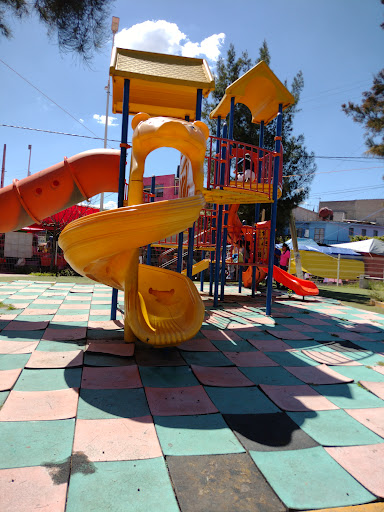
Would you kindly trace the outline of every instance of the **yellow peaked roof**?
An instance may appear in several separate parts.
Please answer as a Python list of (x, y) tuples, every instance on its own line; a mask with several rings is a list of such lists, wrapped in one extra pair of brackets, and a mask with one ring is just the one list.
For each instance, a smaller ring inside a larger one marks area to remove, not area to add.
[(277, 116), (279, 103), (282, 103), (284, 109), (293, 104), (295, 100), (293, 96), (275, 75), (264, 61), (261, 61), (241, 77), (226, 88), (225, 94), (217, 107), (210, 114), (210, 119), (215, 119), (220, 116), (224, 119), (230, 111), (231, 98), (235, 97), (235, 104), (240, 103), (245, 104), (251, 112), (252, 116), (252, 122), (259, 124), (262, 120), (266, 124)]
[(129, 113), (134, 114), (141, 112), (145, 112), (152, 116), (166, 116), (184, 119), (188, 115), (191, 121), (195, 120), (197, 90), (202, 88), (203, 96), (207, 97), (214, 88), (214, 80), (208, 65), (204, 59), (200, 59), (118, 48), (114, 48), (111, 61), (110, 71), (113, 81), (113, 90), (112, 109), (113, 113), (122, 113), (124, 79), (130, 79)]

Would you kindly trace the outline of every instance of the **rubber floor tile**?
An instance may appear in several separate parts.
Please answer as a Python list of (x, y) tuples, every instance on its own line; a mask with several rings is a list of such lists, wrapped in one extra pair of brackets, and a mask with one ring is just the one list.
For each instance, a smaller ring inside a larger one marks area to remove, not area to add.
[(87, 420), (77, 419), (76, 428), (73, 448), (74, 452), (83, 452), (88, 459), (93, 462), (104, 461), (116, 461), (145, 459), (161, 457), (162, 453), (156, 433), (155, 427), (151, 416), (134, 418), (128, 419), (127, 418), (111, 419)]
[(57, 323), (62, 322), (84, 322), (88, 321), (89, 315), (88, 313), (82, 314), (57, 314), (53, 317), (52, 321)]
[(9, 321), (13, 320), (20, 314), (21, 310), (18, 310), (20, 311), (15, 313), (0, 314), (0, 321)]
[(65, 508), (67, 488), (67, 481), (63, 482), (55, 482), (50, 473), (50, 468), (38, 466), (31, 467), (8, 469), (0, 470), (0, 500), (2, 512), (31, 511), (44, 510), (44, 512), (64, 512)]
[(225, 414), (224, 418), (226, 422), (236, 435), (239, 440), (246, 450), (267, 451), (276, 451), (302, 449), (317, 446), (319, 444), (302, 430), (285, 413), (279, 412), (268, 414)]
[(89, 342), (86, 348), (86, 352), (104, 353), (113, 355), (122, 356), (128, 357), (133, 356), (135, 348), (134, 343), (117, 343)]
[(148, 345), (141, 343), (136, 342), (135, 357), (136, 361), (139, 366), (181, 366), (186, 365), (185, 361), (180, 353), (176, 347), (165, 348), (160, 350)]
[(332, 447), (326, 448), (327, 452), (347, 471), (361, 484), (373, 494), (380, 498), (384, 498), (384, 481), (383, 477), (384, 471), (384, 444), (375, 444), (377, 445), (363, 446), (339, 447)]
[(298, 367), (300, 366), (304, 367), (311, 366), (316, 366), (320, 364), (301, 352), (300, 350), (289, 350), (291, 351), (279, 352), (265, 352), (266, 355), (280, 365), (285, 367), (294, 366)]
[(266, 397), (258, 388), (254, 387), (231, 388), (227, 387), (206, 387), (205, 390), (215, 405), (222, 414), (264, 414), (278, 412), (280, 411), (273, 402)]
[(235, 364), (231, 361), (220, 352), (183, 352), (183, 357), (186, 362), (190, 365), (209, 366), (222, 366), (220, 367), (228, 366), (232, 366)]
[(21, 312), (19, 316), (22, 317), (39, 316), (50, 315), (51, 317), (56, 314), (58, 307), (58, 305), (54, 308), (47, 309), (49, 308), (42, 308), (40, 309), (36, 308), (32, 308), (31, 306), (27, 308), (22, 312)]
[(145, 416), (149, 415), (149, 411), (144, 391), (141, 387), (138, 389), (81, 389), (77, 417), (80, 419), (102, 419), (125, 418), (132, 418)]
[(78, 403), (78, 390), (72, 388), (63, 390), (32, 392), (34, 391), (11, 391), (5, 403), (0, 411), (0, 421), (31, 421), (54, 420), (67, 419), (75, 417)]
[(222, 340), (239, 341), (241, 338), (235, 332), (228, 329), (226, 330), (216, 330), (201, 329), (201, 333), (209, 339), (209, 340), (214, 341), (212, 340), (218, 341)]
[(99, 462), (92, 463), (92, 471), (72, 473), (69, 488), (66, 512), (79, 512), (79, 504), (81, 504), (81, 512), (104, 512), (110, 510), (114, 512), (125, 512), (129, 509), (133, 512), (180, 512), (176, 500), (163, 458), (129, 461)]
[(266, 340), (248, 339), (249, 343), (259, 350), (265, 352), (283, 352), (292, 348), (291, 346), (281, 340), (275, 340), (277, 339), (270, 340)]
[(51, 340), (46, 340), (42, 339), (39, 343), (36, 348), (37, 353), (38, 351), (46, 352), (57, 352), (76, 351), (85, 348), (86, 340), (55, 340), (57, 341)]
[(384, 366), (383, 369), (383, 374), (380, 374), (380, 372), (375, 371), (375, 367), (368, 368), (364, 366), (334, 366), (333, 370), (337, 371), (338, 373), (350, 378), (357, 382), (361, 380), (364, 380), (372, 382), (384, 382)]
[(14, 388), (17, 391), (49, 391), (72, 388), (80, 388), (82, 368), (66, 368), (64, 369), (42, 369), (38, 370), (32, 369), (24, 369)]
[(65, 368), (70, 367), (81, 366), (83, 361), (83, 354), (84, 354), (82, 350), (78, 350), (76, 351), (54, 352), (34, 351), (31, 355), (25, 367), (28, 368)]
[(80, 340), (85, 338), (87, 329), (86, 327), (64, 328), (58, 328), (48, 327), (45, 332), (43, 338), (45, 340), (58, 341), (63, 340), (67, 341), (76, 340)]
[(131, 366), (122, 366), (111, 369), (110, 367), (84, 367), (82, 376), (81, 387), (83, 389), (129, 389), (142, 387), (142, 385), (137, 365), (133, 365)]
[(330, 401), (342, 409), (354, 409), (371, 408), (375, 407), (382, 408), (384, 404), (379, 398), (368, 391), (360, 387), (355, 383), (350, 384), (339, 384), (332, 386), (316, 386), (315, 389)]
[(286, 509), (274, 493), (248, 454), (229, 454), (231, 455), (201, 456), (167, 456), (167, 463), (181, 512), (200, 512), (204, 511), (215, 512), (285, 512)]
[(382, 366), (374, 366), (372, 367), (371, 368), (371, 369), (378, 373), (381, 373), (379, 374), (384, 375), (384, 367)]
[(40, 341), (32, 341), (26, 342), (12, 341), (0, 340), (0, 354), (25, 354), (32, 353), (36, 348), (39, 342)]
[(75, 419), (68, 419), (57, 421), (36, 421), (0, 422), (0, 435), (3, 441), (0, 445), (0, 469), (34, 466), (40, 466), (60, 463), (71, 456), (75, 426)]
[(192, 372), (191, 368), (185, 366), (163, 367), (144, 367), (140, 367), (140, 373), (143, 384), (146, 387), (165, 388), (176, 387), (197, 386), (200, 384)]
[(0, 371), (9, 370), (13, 370), (23, 368), (30, 358), (30, 354), (2, 354), (0, 357)]
[(378, 382), (360, 381), (360, 384), (366, 389), (381, 399), (384, 400), (384, 382)]
[(20, 374), (22, 370), (22, 368), (18, 368), (20, 369), (4, 370), (0, 371), (0, 391), (6, 391), (12, 389)]
[(266, 332), (272, 335), (277, 338), (279, 338), (285, 340), (307, 340), (314, 339), (310, 336), (308, 336), (297, 331), (290, 330), (286, 329), (287, 330), (271, 329), (267, 329)]
[(83, 311), (87, 311), (87, 313), (90, 309), (90, 304), (72, 304), (65, 303), (61, 304), (58, 310), (59, 312), (63, 314), (67, 314), (66, 311), (70, 311), (72, 310), (78, 312), (76, 313), (80, 313)]
[(88, 324), (88, 328), (91, 332), (93, 328), (94, 329), (100, 329), (108, 331), (112, 331), (124, 329), (124, 324), (122, 321), (116, 320), (99, 321), (95, 320), (97, 321), (89, 321)]
[(335, 351), (313, 350), (302, 350), (302, 353), (306, 355), (315, 361), (322, 364), (331, 365), (335, 365), (339, 366), (343, 365), (352, 366), (358, 366), (362, 364), (357, 361), (352, 359), (345, 355)]
[(384, 438), (384, 407), (382, 408), (376, 408), (354, 409), (345, 409), (346, 414), (347, 413), (362, 424), (383, 438)]
[(322, 447), (315, 447), (310, 449), (278, 452), (250, 452), (252, 458), (267, 480), (279, 497), (288, 508), (303, 510), (314, 508), (337, 507), (367, 503), (375, 500), (375, 496), (370, 493), (332, 459)]
[(191, 367), (195, 375), (200, 382), (202, 384), (206, 386), (225, 387), (243, 387), (254, 386), (254, 383), (245, 376), (238, 368), (232, 367), (208, 367), (193, 365)]
[(24, 321), (14, 320), (7, 324), (7, 326), (3, 330), (3, 335), (8, 331), (35, 331), (44, 330), (48, 325), (50, 321), (38, 321), (34, 322), (30, 321)]
[(267, 356), (264, 352), (258, 351), (252, 352), (224, 352), (224, 354), (231, 362), (237, 366), (246, 367), (270, 367), (279, 366), (279, 364), (274, 361)]
[(263, 391), (277, 406), (286, 411), (316, 411), (337, 409), (339, 408), (319, 393), (307, 385), (283, 386), (279, 386), (260, 384), (260, 387)]
[(223, 340), (217, 341), (213, 340), (212, 342), (220, 351), (225, 352), (249, 352), (258, 350), (254, 346), (244, 339), (241, 339), (237, 341), (227, 340)]
[(361, 351), (362, 350), (365, 350), (374, 353), (384, 353), (384, 344), (382, 341), (378, 341), (372, 340), (373, 341), (365, 342), (367, 341), (361, 342), (355, 342), (355, 345), (359, 347)]
[(2, 407), (9, 395), (9, 391), (5, 391), (7, 392), (0, 392), (0, 407)]
[(354, 379), (346, 376), (338, 372), (324, 364), (316, 366), (300, 367), (285, 367), (285, 369), (294, 375), (299, 379), (307, 384), (314, 385), (327, 385), (344, 383), (353, 382)]
[(215, 352), (219, 350), (205, 337), (200, 336), (184, 342), (177, 348), (183, 351), (188, 351)]
[(165, 416), (191, 415), (216, 413), (218, 411), (204, 390), (203, 386), (193, 386), (189, 387), (165, 388), (158, 388), (146, 387), (145, 392), (152, 415)]
[(247, 367), (239, 367), (239, 370), (256, 385), (262, 384), (281, 385), (298, 385), (302, 384), (302, 381), (295, 377), (290, 373), (282, 367), (255, 367), (251, 368)]
[(301, 429), (323, 446), (340, 446), (363, 445), (379, 443), (384, 441), (378, 436), (354, 419), (344, 411), (340, 409), (339, 410), (327, 411), (306, 412), (288, 412), (289, 417), (293, 419)]
[(115, 356), (111, 354), (91, 352), (86, 351), (84, 354), (84, 365), (98, 367), (110, 367), (129, 366), (135, 364), (134, 358), (130, 357)]
[(38, 298), (31, 303), (31, 305), (61, 305), (63, 301), (63, 299), (53, 298), (55, 299), (48, 299)]

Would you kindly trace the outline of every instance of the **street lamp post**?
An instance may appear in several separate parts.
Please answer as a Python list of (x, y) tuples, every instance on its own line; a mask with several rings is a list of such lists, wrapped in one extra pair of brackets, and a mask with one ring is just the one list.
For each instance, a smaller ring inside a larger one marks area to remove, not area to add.
[(30, 176), (30, 169), (31, 155), (32, 145), (28, 145), (29, 155), (28, 170), (27, 176)]
[[(108, 122), (109, 109), (110, 87), (110, 78), (108, 75), (108, 83), (105, 89), (107, 93), (106, 112), (105, 121), (104, 144), (104, 148), (107, 148), (107, 144)], [(114, 46), (115, 34), (117, 33), (119, 26), (119, 17), (112, 17), (112, 21), (111, 30), (113, 35), (112, 44), (112, 51)], [(103, 191), (100, 195), (100, 211), (104, 211), (104, 194)]]

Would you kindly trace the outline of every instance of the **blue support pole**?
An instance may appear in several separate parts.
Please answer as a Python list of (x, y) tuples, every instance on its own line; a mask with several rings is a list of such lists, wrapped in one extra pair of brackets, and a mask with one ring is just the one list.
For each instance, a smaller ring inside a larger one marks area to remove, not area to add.
[[(215, 224), (216, 230), (215, 243), (216, 241), (215, 256), (214, 283), (214, 291), (213, 295), (214, 299), (214, 306), (216, 307), (218, 304), (218, 290), (219, 286), (220, 266), (220, 255), (221, 241), (222, 219), (222, 206), (216, 206), (216, 220)], [(217, 123), (216, 137), (219, 139), (221, 135), (221, 116), (218, 116)], [(217, 183), (219, 175), (220, 169), (218, 162), (217, 161), (214, 169), (215, 175), (215, 182)], [(220, 142), (218, 139), (216, 142), (216, 154), (218, 155), (220, 151)]]
[[(224, 299), (224, 294), (226, 278), (225, 274), (226, 264), (226, 256), (227, 236), (228, 210), (228, 205), (225, 205), (224, 222), (224, 227), (222, 235), (221, 275), (221, 287), (220, 300), (223, 301)], [(226, 164), (223, 162), (221, 165), (221, 170), (220, 181), (221, 189), (224, 185), (226, 167)], [(222, 155), (221, 153), (222, 160), (226, 160), (228, 148), (225, 145), (222, 149)], [(225, 139), (229, 138), (228, 135), (228, 128), (226, 124), (224, 124), (223, 129), (223, 138)], [(232, 110), (232, 103), (233, 97), (231, 100), (231, 112)], [(233, 115), (230, 117), (233, 118)], [(233, 107), (234, 109), (234, 102)]]
[[(252, 269), (252, 277), (251, 296), (253, 297), (255, 296), (256, 286), (256, 266), (253, 266)], [(253, 238), (253, 263), (256, 263), (256, 233), (254, 233)]]
[[(202, 270), (200, 274), (200, 291), (204, 291), (204, 270)], [(205, 257), (205, 253), (204, 249), (201, 253), (201, 259), (203, 260)]]
[[(148, 244), (147, 247), (147, 265), (151, 265), (151, 255), (152, 257), (151, 250), (151, 244)], [(150, 192), (153, 196), (155, 194), (155, 189), (156, 177), (153, 175), (151, 179), (151, 187)], [(155, 198), (152, 196), (150, 199), (150, 202), (154, 202)]]
[[(263, 149), (264, 143), (264, 121), (261, 121), (260, 125), (259, 136), (259, 147)], [(256, 296), (255, 295), (256, 277), (256, 267), (253, 267), (252, 272), (252, 297)], [(259, 222), (260, 210), (260, 205), (258, 202), (255, 206), (255, 226)], [(257, 183), (260, 183), (261, 179), (262, 169), (262, 163), (260, 160), (258, 163), (258, 170)], [(256, 256), (256, 236), (255, 234), (254, 243), (254, 253)], [(263, 157), (263, 151), (260, 151), (259, 158)]]
[[(272, 301), (272, 293), (273, 271), (274, 259), (275, 237), (277, 214), (277, 204), (278, 182), (280, 161), (280, 157), (276, 156), (274, 161), (273, 188), (273, 201), (271, 209), (271, 226), (269, 248), (268, 273), (267, 284), (266, 313), (267, 317), (271, 315)], [(282, 104), (279, 104), (279, 112), (277, 116), (275, 150), (278, 154), (280, 152), (281, 144), (280, 140), (282, 132)]]
[(182, 232), (178, 234), (178, 242), (177, 261), (177, 272), (181, 273), (182, 272), (183, 262), (183, 232)]
[[(121, 148), (119, 174), (118, 195), (118, 208), (123, 207), (125, 182), (125, 174), (127, 151), (128, 133), (129, 111), (130, 79), (124, 79), (123, 100), (122, 122), (121, 143)], [(113, 287), (112, 293), (111, 312), (110, 314), (111, 320), (116, 320), (116, 314), (118, 299), (118, 290)]]

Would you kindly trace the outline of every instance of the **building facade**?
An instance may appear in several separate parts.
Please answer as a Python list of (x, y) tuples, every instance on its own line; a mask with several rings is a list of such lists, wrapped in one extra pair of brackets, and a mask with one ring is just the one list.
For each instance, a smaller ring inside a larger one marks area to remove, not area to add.
[[(168, 175), (158, 176), (155, 177), (155, 201), (170, 200), (178, 198), (179, 186), (179, 180), (173, 173)], [(150, 192), (151, 188), (152, 178), (150, 177), (143, 177), (144, 192)]]

